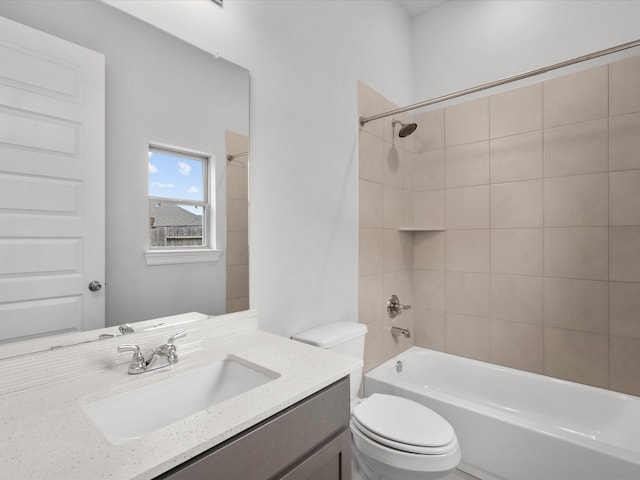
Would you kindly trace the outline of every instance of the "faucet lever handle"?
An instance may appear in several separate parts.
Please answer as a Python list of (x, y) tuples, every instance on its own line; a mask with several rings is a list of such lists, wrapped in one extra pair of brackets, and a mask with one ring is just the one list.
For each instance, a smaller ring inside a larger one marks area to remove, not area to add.
[(117, 347), (117, 353), (128, 352), (134, 352), (129, 366), (129, 373), (132, 374), (140, 373), (144, 371), (146, 367), (146, 362), (142, 353), (141, 349), (138, 345), (130, 344), (124, 344)]
[(405, 310), (411, 309), (411, 305), (406, 305), (400, 304), (399, 300), (397, 295), (393, 294), (389, 298), (387, 302), (387, 310), (389, 318), (394, 318)]
[(169, 364), (173, 364), (178, 361), (178, 357), (176, 352), (177, 348), (174, 343), (177, 339), (185, 337), (187, 333), (186, 331), (181, 331), (173, 335), (168, 339), (166, 344), (159, 347), (166, 357)]
[(141, 350), (139, 346), (138, 345), (130, 344), (124, 344), (122, 345), (118, 345), (117, 348), (118, 353), (127, 352), (129, 351), (134, 352), (135, 355), (141, 354)]
[(128, 334), (136, 332), (135, 331), (131, 325), (127, 323), (120, 325), (118, 328), (121, 334), (123, 335)]
[(174, 344), (175, 340), (185, 337), (187, 334), (187, 332), (185, 331), (181, 331), (173, 335), (168, 339), (167, 344), (172, 345)]

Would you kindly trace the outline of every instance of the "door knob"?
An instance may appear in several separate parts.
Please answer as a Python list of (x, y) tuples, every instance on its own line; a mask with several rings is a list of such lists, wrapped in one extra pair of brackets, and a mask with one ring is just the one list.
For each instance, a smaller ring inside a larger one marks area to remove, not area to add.
[(95, 292), (99, 291), (102, 287), (102, 283), (98, 281), (93, 281), (89, 283), (88, 287), (90, 291)]

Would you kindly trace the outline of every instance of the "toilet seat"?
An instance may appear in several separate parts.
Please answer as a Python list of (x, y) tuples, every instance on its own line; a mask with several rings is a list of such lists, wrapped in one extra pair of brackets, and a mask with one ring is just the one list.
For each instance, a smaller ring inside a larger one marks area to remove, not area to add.
[(389, 439), (378, 435), (363, 426), (352, 416), (352, 427), (357, 429), (361, 434), (373, 441), (390, 448), (396, 450), (409, 453), (421, 455), (444, 455), (458, 448), (458, 444), (456, 439), (446, 445), (439, 447), (424, 447), (398, 442)]
[(352, 423), (354, 428), (373, 441), (399, 451), (422, 455), (441, 455), (449, 453), (458, 447), (454, 430), (446, 420), (425, 406), (405, 398), (383, 394), (373, 394), (353, 408)]

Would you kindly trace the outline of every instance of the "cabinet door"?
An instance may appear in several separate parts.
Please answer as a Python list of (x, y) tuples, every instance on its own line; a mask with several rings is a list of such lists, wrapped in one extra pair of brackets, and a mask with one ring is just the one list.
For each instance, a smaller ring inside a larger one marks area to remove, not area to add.
[(347, 428), (334, 437), (287, 473), (280, 477), (279, 480), (351, 480), (351, 434), (349, 428)]
[[(292, 466), (304, 462), (348, 428), (350, 417), (349, 406), (350, 398), (349, 376), (303, 400), (246, 431), (156, 478), (156, 480), (264, 480), (282, 477), (283, 473), (292, 472)], [(351, 478), (350, 477), (309, 477), (312, 478)]]

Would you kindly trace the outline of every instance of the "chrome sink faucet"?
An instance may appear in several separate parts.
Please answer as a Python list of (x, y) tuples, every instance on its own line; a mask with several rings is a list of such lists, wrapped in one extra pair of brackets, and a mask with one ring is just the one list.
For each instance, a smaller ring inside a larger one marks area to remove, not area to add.
[[(178, 362), (178, 356), (176, 352), (177, 348), (174, 342), (178, 339), (186, 336), (186, 331), (181, 331), (171, 336), (166, 343), (159, 346), (152, 351), (148, 360), (145, 359), (141, 349), (138, 345), (130, 344), (120, 345), (116, 348), (119, 353), (124, 352), (134, 352), (128, 369), (128, 374), (138, 374), (169, 366)], [(165, 357), (166, 361), (157, 365), (158, 357)]]

